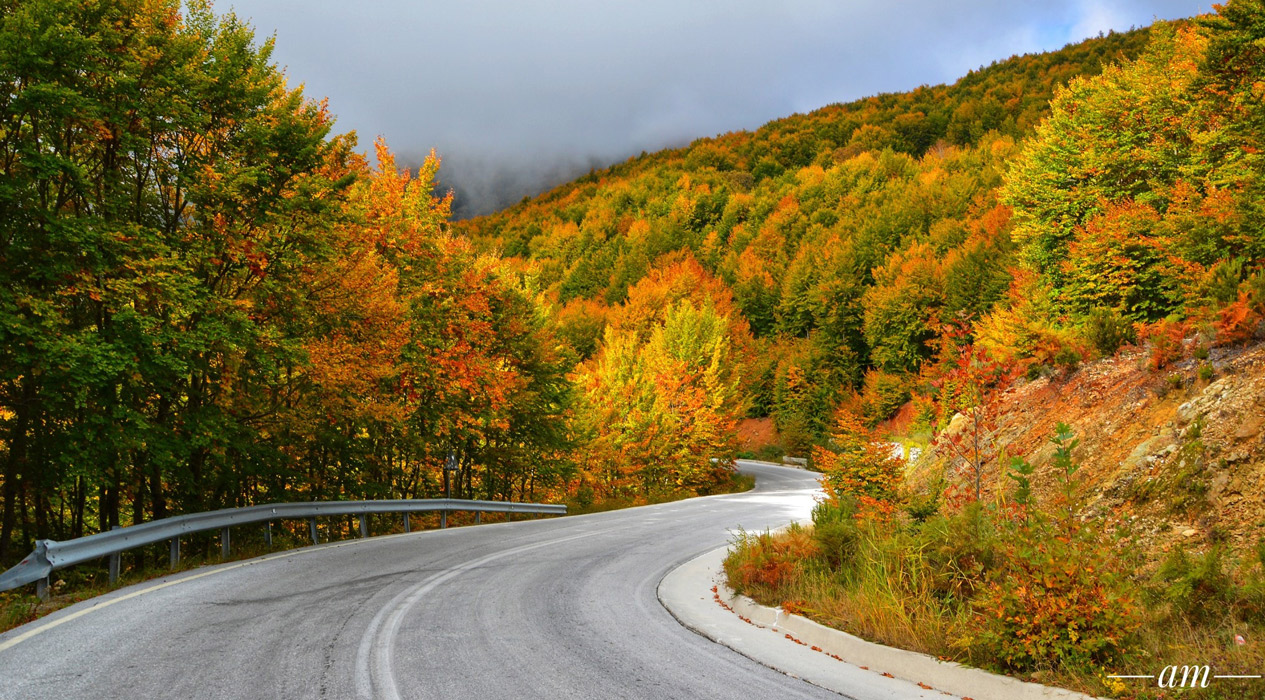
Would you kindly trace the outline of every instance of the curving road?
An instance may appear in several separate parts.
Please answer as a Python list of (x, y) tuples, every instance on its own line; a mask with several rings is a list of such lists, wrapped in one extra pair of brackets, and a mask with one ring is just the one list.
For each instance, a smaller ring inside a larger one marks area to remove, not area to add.
[(431, 531), (323, 545), (150, 581), (80, 604), (0, 636), (0, 698), (623, 698), (818, 698), (839, 696), (764, 667), (681, 627), (659, 604), (655, 590), (661, 578), (680, 563), (728, 541), (735, 529), (760, 530), (808, 516), (817, 486), (812, 473), (752, 463), (742, 464), (759, 479), (755, 491), (591, 515)]

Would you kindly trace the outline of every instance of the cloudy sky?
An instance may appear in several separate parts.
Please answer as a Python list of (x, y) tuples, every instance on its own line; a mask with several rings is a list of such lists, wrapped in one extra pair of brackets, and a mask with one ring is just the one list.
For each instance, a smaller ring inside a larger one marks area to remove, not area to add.
[(872, 94), (952, 81), (972, 69), (1012, 55), (1052, 49), (1103, 32), (1210, 11), (1211, 2), (1200, 0), (496, 0), (364, 0), (219, 0), (217, 10), (231, 9), (254, 26), (259, 36), (276, 35), (275, 61), (312, 96), (328, 96), (340, 130), (357, 130), (365, 147), (380, 134), (406, 162), (416, 162), (433, 146), (444, 159), (440, 181), (456, 189), (462, 213), (490, 211), (582, 173), (634, 155), (733, 130), (751, 129), (778, 117)]

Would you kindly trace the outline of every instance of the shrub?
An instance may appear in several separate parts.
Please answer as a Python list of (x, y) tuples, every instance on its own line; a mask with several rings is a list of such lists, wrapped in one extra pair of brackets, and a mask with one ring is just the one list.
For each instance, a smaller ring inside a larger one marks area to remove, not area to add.
[(931, 489), (929, 493), (911, 496), (904, 509), (914, 523), (924, 523), (940, 512), (941, 496), (943, 490), (942, 486)]
[(922, 552), (933, 594), (941, 600), (966, 603), (974, 596), (979, 585), (997, 564), (999, 545), (995, 523), (986, 510), (977, 500), (968, 504), (960, 511), (951, 515), (929, 519), (918, 532), (917, 543)]
[(817, 547), (809, 532), (797, 524), (793, 525), (776, 538), (768, 532), (755, 535), (743, 531), (739, 532), (731, 546), (731, 551), (724, 563), (725, 572), (740, 594), (757, 587), (772, 591), (776, 591), (797, 579), (807, 561), (817, 555)]
[(1250, 341), (1255, 335), (1261, 323), (1261, 315), (1254, 306), (1247, 290), (1243, 290), (1235, 301), (1219, 311), (1217, 320), (1214, 325), (1216, 336), (1215, 342), (1218, 346), (1235, 344)]
[(1265, 562), (1265, 539), (1257, 542), (1254, 557), (1240, 563), (1228, 557), (1220, 544), (1201, 554), (1191, 554), (1179, 548), (1169, 554), (1152, 577), (1150, 591), (1154, 601), (1168, 604), (1169, 615), (1189, 624), (1216, 625), (1228, 620), (1259, 624), (1265, 620), (1265, 580), (1262, 569), (1253, 565), (1252, 558), (1258, 563)]
[(855, 501), (849, 498), (840, 498), (836, 499), (818, 501), (814, 506), (811, 517), (815, 527), (816, 526), (833, 522), (854, 520), (858, 511)]
[(894, 415), (911, 397), (907, 379), (900, 375), (874, 370), (866, 371), (862, 392), (862, 399), (867, 422), (872, 425), (887, 419)]
[(882, 511), (890, 512), (899, 498), (898, 490), (903, 480), (904, 460), (891, 454), (887, 447), (875, 441), (869, 430), (850, 411), (842, 410), (837, 413), (828, 447), (814, 447), (814, 465), (823, 473), (822, 484), (828, 498), (836, 502), (846, 498), (877, 506)]
[(595, 493), (593, 487), (585, 483), (577, 489), (576, 496), (576, 503), (581, 509), (586, 510), (593, 505), (595, 498)]
[(1025, 378), (1029, 381), (1035, 381), (1039, 379), (1052, 376), (1055, 372), (1047, 365), (1034, 362), (1027, 366), (1025, 373)]
[(1203, 554), (1191, 557), (1181, 548), (1174, 549), (1164, 561), (1156, 573), (1155, 578), (1162, 599), (1171, 605), (1172, 612), (1190, 619), (1203, 621), (1213, 614), (1234, 606), (1236, 595), (1234, 584), (1225, 566), (1224, 554), (1218, 546)]
[(912, 400), (913, 402), (913, 413), (914, 417), (910, 429), (917, 430), (929, 431), (935, 426), (937, 418), (937, 408), (934, 400), (929, 397), (921, 396), (914, 396)]
[(821, 556), (832, 569), (838, 571), (851, 561), (858, 551), (862, 538), (856, 518), (857, 509), (855, 503), (848, 498), (841, 501), (821, 501), (814, 507), (812, 517), (814, 525), (812, 536)]
[(0, 630), (7, 630), (29, 622), (38, 618), (38, 612), (41, 601), (38, 597), (22, 591), (12, 591), (0, 593)]
[(1188, 330), (1187, 323), (1183, 320), (1171, 317), (1143, 327), (1140, 336), (1151, 341), (1151, 351), (1149, 359), (1149, 365), (1152, 370), (1159, 370), (1182, 357), (1184, 348), (1183, 341)]
[(1244, 266), (1245, 259), (1239, 257), (1221, 260), (1207, 272), (1200, 286), (1202, 294), (1206, 299), (1218, 305), (1227, 304), (1235, 300), (1245, 273)]
[(755, 458), (764, 461), (779, 462), (787, 452), (779, 445), (771, 444), (762, 446), (756, 451)]
[(1060, 480), (1059, 508), (1053, 516), (1037, 511), (1028, 512), (1023, 520), (1010, 522), (996, 567), (988, 572), (986, 586), (974, 601), (980, 628), (977, 649), (1011, 670), (1030, 670), (1051, 665), (1081, 670), (1120, 662), (1143, 618), (1122, 560), (1105, 547), (1097, 531), (1079, 518), (1077, 472), (1079, 467), (1071, 458), (1076, 444), (1069, 427), (1060, 423), (1053, 441), (1057, 447), (1052, 461)]
[(1078, 362), (1089, 354), (1089, 350), (1079, 332), (1069, 328), (1043, 327), (1035, 330), (1030, 356), (1031, 362), (1054, 367), (1065, 367), (1071, 362)]
[(1141, 612), (1117, 557), (1102, 551), (1100, 543), (1086, 531), (1069, 541), (1061, 538), (1051, 520), (1040, 515), (1017, 527), (1016, 536), (1008, 539), (1000, 564), (989, 575), (987, 585), (975, 601), (981, 631), (978, 637), (978, 651), (1010, 669), (1029, 670), (1054, 665), (1077, 669), (1119, 664), (1141, 622)]
[(1084, 330), (1086, 338), (1098, 351), (1103, 357), (1114, 355), (1123, 344), (1136, 342), (1137, 336), (1132, 324), (1114, 309), (1108, 308), (1096, 308), (1090, 312), (1085, 321)]
[(1063, 347), (1056, 352), (1052, 359), (1055, 365), (1067, 372), (1074, 371), (1079, 365), (1083, 358), (1079, 351), (1071, 347)]
[(815, 439), (810, 425), (807, 419), (801, 416), (793, 416), (792, 418), (778, 425), (778, 438), (781, 445), (784, 449), (783, 454), (798, 456), (804, 456), (811, 450)]
[(1248, 297), (1257, 309), (1265, 308), (1265, 266), (1260, 268), (1244, 282), (1243, 289), (1247, 291)]

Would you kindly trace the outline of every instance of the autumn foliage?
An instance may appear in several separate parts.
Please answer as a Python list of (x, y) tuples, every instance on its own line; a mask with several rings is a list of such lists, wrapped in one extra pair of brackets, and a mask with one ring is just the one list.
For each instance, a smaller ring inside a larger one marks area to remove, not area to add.
[(25, 555), (35, 538), (63, 539), (179, 513), (271, 501), (432, 496), (440, 493), (439, 465), (450, 450), (461, 456), (454, 495), (526, 499), (562, 489), (569, 463), (570, 360), (558, 347), (540, 304), (503, 266), (447, 231), (450, 201), (433, 193), (439, 161), (432, 153), (415, 172), (399, 167), (383, 141), (374, 144), (374, 165), (357, 152), (355, 135), (335, 135), (327, 106), (290, 87), (269, 58), (272, 48), (232, 15), (216, 16), (207, 3), (131, 0), (111, 3), (21, 2), (0, 8), (0, 75), (8, 87), (0, 104), (0, 212), (8, 226), (0, 248), (0, 423), (0, 563)]
[(613, 311), (598, 354), (578, 369), (584, 392), (583, 408), (591, 438), (592, 461), (598, 465), (591, 472), (602, 492), (609, 495), (636, 493), (649, 497), (679, 490), (705, 491), (721, 484), (732, 470), (735, 425), (744, 412), (743, 371), (751, 341), (747, 327), (733, 309), (728, 290), (707, 273), (690, 257), (655, 270), (629, 291), (627, 300)]
[(1235, 0), (1208, 17), (1092, 39), (1057, 52), (1005, 60), (944, 85), (841, 104), (615, 164), (490, 217), (450, 223), (451, 200), (434, 190), (440, 160), (433, 154), (410, 172), (378, 141), (366, 159), (352, 134), (338, 135), (327, 105), (290, 86), (248, 26), (201, 3), (153, 0), (89, 3), (24, 0), (0, 8), (0, 169), (0, 214), (7, 231), (0, 244), (0, 560), (12, 560), (38, 537), (64, 538), (186, 511), (293, 498), (416, 497), (439, 493), (444, 457), (457, 455), (454, 494), (492, 498), (569, 498), (581, 493), (637, 501), (700, 493), (724, 486), (738, 453), (735, 429), (742, 417), (770, 418), (786, 449), (826, 464), (833, 489), (883, 501), (895, 491), (894, 467), (872, 455), (865, 429), (895, 416), (921, 430), (943, 434), (959, 413), (968, 419), (971, 448), (958, 455), (978, 486), (986, 448), (973, 446), (988, 424), (979, 390), (1020, 374), (1050, 376), (1128, 341), (1148, 342), (1156, 369), (1177, 358), (1196, 327), (1224, 345), (1258, 338), (1265, 304), (1265, 159), (1261, 3)]
[(894, 454), (892, 446), (880, 443), (855, 415), (842, 409), (837, 416), (827, 445), (814, 448), (814, 466), (822, 472), (822, 485), (828, 499), (835, 502), (846, 501), (859, 503), (868, 510), (890, 514), (900, 500), (904, 468), (904, 459)]

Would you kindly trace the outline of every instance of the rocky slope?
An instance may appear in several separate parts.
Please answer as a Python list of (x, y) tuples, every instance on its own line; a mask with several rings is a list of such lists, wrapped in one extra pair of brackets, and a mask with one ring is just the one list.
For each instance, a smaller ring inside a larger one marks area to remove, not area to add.
[[(1145, 350), (1131, 348), (1063, 375), (1017, 383), (1001, 393), (991, 425), (990, 443), (1003, 455), (1022, 455), (1037, 466), (1034, 486), (1039, 498), (1050, 498), (1058, 484), (1049, 463), (1054, 447), (1049, 440), (1059, 422), (1069, 423), (1080, 442), (1073, 455), (1081, 464), (1087, 514), (1103, 515), (1111, 527), (1159, 555), (1177, 540), (1201, 546), (1221, 541), (1237, 552), (1253, 547), (1265, 534), (1265, 343), (1244, 347), (1211, 349), (1205, 359), (1187, 359), (1157, 371), (1149, 369)], [(910, 468), (914, 484), (927, 487), (946, 474), (950, 481), (964, 477), (943, 448), (930, 450)], [(994, 458), (987, 468), (986, 487), (993, 496), (1011, 485)], [(961, 430), (967, 421), (959, 420), (952, 429)], [(1191, 340), (1188, 355), (1197, 354)]]

